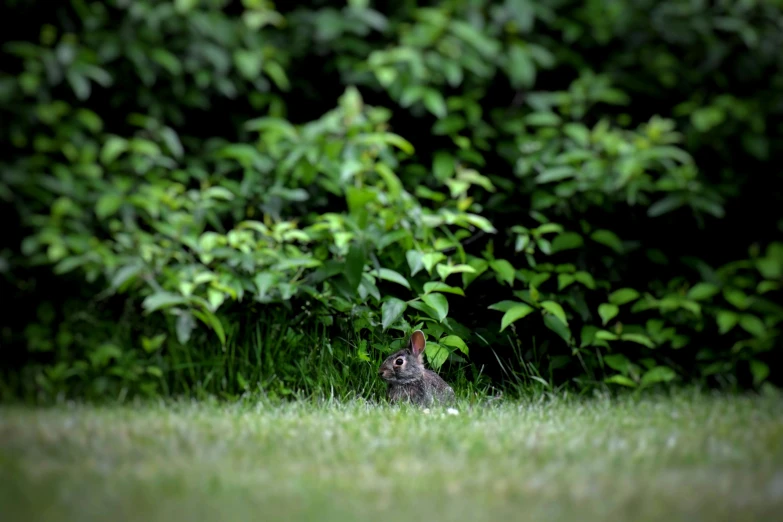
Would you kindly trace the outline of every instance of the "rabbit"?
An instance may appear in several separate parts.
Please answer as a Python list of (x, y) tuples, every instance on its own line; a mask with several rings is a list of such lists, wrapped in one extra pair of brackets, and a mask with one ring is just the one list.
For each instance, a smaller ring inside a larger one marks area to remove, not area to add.
[(420, 406), (427, 406), (432, 405), (434, 401), (445, 403), (451, 403), (455, 397), (453, 389), (436, 373), (424, 367), (423, 360), (423, 354), (426, 342), (422, 330), (417, 330), (412, 333), (407, 347), (392, 354), (382, 363), (379, 369), (379, 376), (388, 383), (387, 396), (391, 403), (408, 400)]

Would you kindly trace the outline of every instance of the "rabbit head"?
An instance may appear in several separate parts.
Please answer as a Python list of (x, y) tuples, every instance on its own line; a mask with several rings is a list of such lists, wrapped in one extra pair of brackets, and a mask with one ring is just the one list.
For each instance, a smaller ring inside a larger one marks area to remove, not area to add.
[(381, 365), (379, 369), (379, 375), (385, 381), (392, 384), (404, 384), (416, 381), (422, 380), (425, 371), (423, 363), (423, 352), (426, 344), (424, 335), (421, 330), (417, 330), (412, 334), (407, 347), (396, 352), (389, 356)]

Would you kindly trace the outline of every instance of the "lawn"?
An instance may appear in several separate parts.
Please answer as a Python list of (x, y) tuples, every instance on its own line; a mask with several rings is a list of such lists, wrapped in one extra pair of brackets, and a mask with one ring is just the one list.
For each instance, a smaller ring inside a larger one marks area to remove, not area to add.
[(10, 406), (0, 407), (0, 517), (4, 522), (27, 521), (141, 520), (146, 521), (198, 520), (449, 521), (514, 520), (551, 521), (628, 520), (698, 521), (781, 520), (783, 509), (783, 402), (780, 397), (708, 396), (683, 392), (669, 397), (577, 400), (537, 399), (480, 406), (461, 404), (456, 414), (434, 409), (430, 412), (355, 402), (334, 405), (246, 403), (234, 405), (182, 402), (104, 407), (74, 405), (43, 409)]

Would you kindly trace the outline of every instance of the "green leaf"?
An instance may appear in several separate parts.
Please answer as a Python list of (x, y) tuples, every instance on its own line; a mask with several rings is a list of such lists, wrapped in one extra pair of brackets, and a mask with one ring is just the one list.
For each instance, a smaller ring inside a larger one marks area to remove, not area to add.
[(161, 347), (167, 336), (164, 332), (160, 334), (158, 334), (151, 338), (144, 336), (141, 338), (143, 350), (147, 353), (152, 353), (156, 351)]
[(625, 251), (621, 240), (613, 231), (602, 229), (600, 229), (593, 232), (590, 237), (594, 241), (610, 248), (617, 253), (621, 254)]
[(450, 346), (455, 348), (459, 350), (466, 355), (469, 355), (468, 348), (466, 344), (463, 339), (458, 336), (454, 335), (449, 335), (440, 339), (439, 342), (441, 345)]
[(769, 366), (765, 363), (756, 359), (752, 359), (749, 363), (750, 369), (753, 379), (754, 386), (758, 386), (768, 378), (770, 371)]
[(407, 154), (413, 154), (415, 150), (413, 146), (409, 141), (398, 135), (390, 132), (381, 133), (381, 138), (387, 143), (393, 145)]
[(381, 306), (382, 328), (385, 331), (400, 318), (407, 307), (406, 302), (393, 297), (388, 297)]
[(379, 251), (383, 251), (391, 245), (399, 245), (403, 242), (411, 237), (410, 231), (402, 229), (397, 229), (382, 235), (378, 240), (377, 244)]
[(175, 0), (175, 8), (177, 12), (182, 14), (186, 13), (190, 11), (198, 5), (199, 0)]
[(720, 107), (712, 105), (712, 106), (699, 107), (691, 113), (691, 122), (696, 129), (702, 133), (708, 132), (709, 130), (723, 122), (726, 115), (723, 109)]
[(445, 151), (438, 151), (434, 153), (432, 169), (435, 177), (440, 180), (444, 180), (453, 176), (455, 169), (455, 161), (451, 154)]
[(536, 183), (541, 184), (549, 183), (555, 181), (559, 181), (576, 176), (576, 171), (573, 167), (567, 166), (557, 166), (545, 170), (538, 174), (535, 179)]
[(510, 83), (515, 89), (532, 87), (535, 82), (536, 76), (536, 68), (531, 56), (525, 47), (519, 43), (511, 44), (508, 56), (508, 70)]
[(424, 268), (423, 261), (423, 253), (419, 251), (415, 250), (410, 250), (406, 252), (406, 257), (411, 273), (411, 277), (415, 276), (418, 272)]
[(354, 243), (349, 250), (346, 260), (344, 275), (350, 287), (352, 292), (356, 292), (361, 282), (365, 261), (365, 257), (363, 249), (358, 244)]
[(637, 385), (634, 381), (627, 377), (623, 375), (614, 375), (605, 379), (604, 378), (604, 382), (611, 384), (616, 384), (625, 386), (633, 388), (637, 387)]
[(86, 260), (85, 256), (81, 255), (82, 256), (76, 256), (63, 258), (53, 269), (54, 273), (59, 275), (67, 273), (85, 264)]
[(136, 277), (143, 270), (143, 265), (139, 264), (131, 264), (122, 267), (116, 271), (111, 281), (111, 287), (116, 290), (121, 288), (128, 282)]
[(122, 356), (122, 350), (114, 344), (110, 343), (105, 343), (100, 345), (97, 349), (93, 349), (89, 355), (89, 357), (94, 367), (102, 367), (108, 364), (111, 359), (120, 359)]
[[(580, 347), (584, 348), (586, 346), (594, 346), (595, 336), (596, 332), (598, 332), (598, 327), (591, 324), (587, 324), (582, 327), (582, 331), (580, 335), (581, 341)], [(600, 345), (604, 345), (606, 343), (600, 343)]]
[(570, 330), (567, 325), (560, 320), (557, 316), (548, 314), (543, 316), (545, 326), (562, 338), (567, 344), (571, 345), (571, 334)]
[(709, 299), (719, 292), (719, 288), (713, 284), (704, 282), (700, 282), (695, 285), (689, 290), (687, 294), (687, 298), (698, 301), (705, 300)]
[(398, 272), (385, 268), (381, 268), (373, 272), (379, 277), (379, 278), (399, 284), (409, 289), (411, 289), (409, 282), (400, 274)]
[[(439, 120), (432, 126), (432, 133), (435, 135), (451, 135), (453, 140), (459, 142), (460, 136), (455, 136), (467, 126), (464, 118), (458, 114), (450, 114)], [(464, 139), (468, 139), (463, 137), (462, 137)]]
[(448, 265), (444, 264), (440, 264), (436, 266), (436, 270), (439, 276), (444, 280), (450, 275), (456, 273), (471, 273), (475, 271), (475, 269), (469, 265), (465, 264)]
[(545, 223), (536, 228), (540, 235), (551, 233), (560, 233), (564, 232), (562, 225), (555, 223)]
[(149, 55), (152, 60), (156, 62), (169, 72), (171, 75), (176, 76), (180, 75), (182, 71), (182, 66), (178, 58), (171, 52), (163, 48), (156, 48), (151, 51)]
[(478, 228), (485, 232), (493, 233), (497, 232), (495, 228), (489, 220), (485, 217), (474, 214), (465, 214), (465, 221)]
[(681, 299), (678, 303), (681, 308), (691, 311), (695, 316), (701, 316), (701, 305), (694, 301), (686, 299)]
[(474, 273), (466, 272), (462, 274), (462, 283), (465, 288), (488, 269), (489, 265), (487, 261), (481, 258), (475, 257), (469, 259), (468, 264), (475, 269)]
[(561, 118), (556, 114), (552, 112), (536, 112), (525, 116), (525, 123), (532, 126), (555, 126), (561, 124)]
[(667, 146), (656, 146), (645, 150), (644, 154), (646, 158), (665, 159), (675, 160), (683, 164), (688, 164), (693, 162), (692, 157), (684, 150), (680, 148), (672, 146)]
[[(516, 321), (525, 317), (534, 311), (534, 308), (524, 303), (514, 303), (513, 305), (508, 307), (501, 320), (501, 332), (511, 324)], [(497, 303), (491, 306), (496, 306), (501, 303)]]
[(574, 274), (574, 279), (582, 284), (587, 288), (592, 290), (596, 288), (596, 284), (594, 279), (592, 275), (583, 271), (579, 271)]
[(562, 290), (566, 288), (574, 282), (575, 278), (573, 274), (562, 273), (558, 275), (558, 290), (562, 291)]
[(147, 314), (157, 310), (187, 303), (187, 300), (182, 296), (169, 292), (161, 291), (150, 295), (145, 298), (142, 303), (142, 306), (145, 310)]
[(764, 257), (756, 260), (756, 267), (763, 277), (770, 279), (780, 279), (783, 275), (783, 268), (778, 260), (770, 257)]
[(553, 253), (565, 250), (574, 249), (583, 246), (584, 242), (583, 238), (578, 233), (572, 232), (564, 232), (555, 237), (551, 244), (551, 252)]
[(378, 80), (384, 87), (384, 88), (388, 88), (394, 83), (398, 76), (398, 72), (395, 68), (391, 67), (378, 67), (373, 70)]
[(255, 275), (253, 281), (255, 285), (257, 290), (257, 294), (259, 298), (264, 298), (267, 294), (269, 290), (275, 282), (275, 277), (273, 273), (267, 272), (260, 272)]
[(761, 274), (768, 279), (780, 279), (783, 275), (783, 243), (779, 242), (772, 242), (767, 248), (765, 257), (758, 260), (757, 267)]
[(101, 149), (100, 158), (101, 163), (107, 165), (113, 162), (124, 152), (128, 151), (128, 143), (126, 139), (116, 136), (109, 136)]
[(641, 344), (651, 349), (655, 348), (655, 345), (652, 340), (648, 337), (642, 334), (634, 333), (625, 333), (620, 335), (620, 339), (625, 341), (629, 341)]
[(397, 200), (402, 192), (402, 184), (400, 180), (390, 167), (383, 163), (376, 163), (375, 169), (383, 180), (389, 195), (392, 200)]
[(124, 202), (124, 198), (122, 194), (108, 192), (100, 197), (96, 204), (95, 211), (96, 215), (99, 219), (104, 220), (113, 215), (118, 211)]
[(253, 81), (260, 75), (263, 63), (263, 57), (261, 52), (257, 51), (252, 51), (241, 49), (237, 49), (233, 54), (234, 64), (241, 74), (247, 79)]
[(422, 301), (431, 307), (436, 311), (438, 321), (441, 322), (447, 317), (449, 308), (448, 301), (444, 295), (437, 293), (427, 294), (421, 296)]
[(89, 130), (94, 133), (99, 133), (103, 127), (103, 123), (99, 116), (92, 111), (87, 109), (81, 109), (77, 111), (76, 116), (80, 123)]
[(543, 309), (560, 319), (567, 327), (568, 321), (564, 310), (560, 304), (556, 302), (552, 301), (542, 301), (541, 305)]
[(588, 147), (590, 143), (590, 130), (582, 124), (578, 123), (567, 123), (563, 128), (564, 133), (582, 147)]
[(426, 293), (437, 292), (441, 292), (454, 294), (464, 296), (464, 292), (461, 288), (450, 286), (442, 282), (429, 282), (424, 284), (423, 288)]
[(602, 324), (605, 325), (612, 319), (617, 316), (619, 312), (619, 308), (617, 305), (609, 303), (604, 303), (598, 306), (598, 313), (602, 320)]
[(210, 310), (214, 311), (218, 309), (222, 304), (225, 300), (227, 296), (225, 292), (210, 287), (207, 291), (209, 306), (210, 304)]
[(645, 386), (657, 383), (673, 381), (676, 377), (676, 372), (667, 366), (656, 366), (645, 373), (641, 379), (641, 385)]
[(723, 295), (727, 302), (728, 302), (734, 306), (738, 309), (743, 310), (747, 309), (750, 305), (750, 300), (746, 294), (741, 290), (733, 288), (729, 288), (724, 290)]
[(79, 73), (73, 68), (68, 68), (66, 75), (67, 80), (78, 100), (83, 101), (87, 100), (90, 96), (91, 92), (91, 85), (87, 77)]
[(163, 154), (160, 147), (156, 142), (141, 138), (133, 138), (128, 142), (130, 151), (153, 158), (158, 158)]
[(204, 309), (205, 310), (192, 310), (192, 314), (213, 330), (218, 337), (222, 345), (225, 345), (226, 340), (225, 336), (225, 332), (221, 321), (215, 314), (208, 310)]
[(190, 340), (192, 332), (196, 325), (193, 315), (189, 312), (183, 311), (176, 320), (176, 332), (177, 338), (180, 344), (185, 344)]
[(536, 7), (533, 1), (529, 0), (512, 0), (505, 3), (505, 8), (511, 20), (515, 21), (516, 29), (524, 34), (529, 33), (533, 30), (536, 18)]
[(610, 332), (606, 330), (598, 330), (594, 335), (595, 339), (607, 341), (619, 340), (619, 337), (617, 334)]
[(682, 206), (686, 203), (684, 196), (677, 194), (671, 194), (658, 201), (649, 207), (647, 213), (648, 217), (657, 217), (671, 212)]
[(739, 319), (739, 326), (755, 337), (764, 337), (766, 334), (766, 328), (762, 320), (757, 316), (749, 314), (742, 314)]
[(438, 313), (433, 308), (422, 301), (418, 300), (413, 300), (408, 302), (408, 306), (424, 313), (431, 318), (437, 320), (438, 318)]
[(444, 118), (447, 114), (447, 108), (446, 103), (441, 93), (437, 90), (428, 88), (424, 90), (422, 101), (427, 110), (438, 118)]
[(500, 52), (500, 41), (490, 37), (469, 22), (455, 17), (448, 24), (450, 31), (460, 39), (471, 46), (482, 55), (482, 59), (491, 60)]
[(161, 136), (164, 142), (175, 158), (181, 159), (184, 155), (184, 150), (178, 135), (171, 127), (164, 127), (161, 131)]
[(446, 259), (446, 256), (440, 252), (429, 252), (421, 256), (421, 260), (424, 267), (428, 274), (431, 274), (433, 269), (437, 263), (441, 262), (442, 260)]
[(734, 312), (726, 310), (721, 310), (717, 312), (716, 319), (719, 329), (719, 334), (724, 334), (728, 332), (734, 328), (739, 321), (739, 315)]
[(488, 306), (488, 309), (502, 312), (506, 312), (515, 306), (519, 304), (517, 301), (505, 300), (493, 304)]
[(528, 282), (531, 288), (538, 288), (545, 282), (551, 278), (552, 274), (547, 272), (541, 272), (536, 274), (529, 278)]
[(515, 270), (511, 263), (503, 259), (497, 259), (490, 262), (489, 265), (498, 276), (500, 280), (506, 282), (509, 286), (513, 286), (515, 275)]
[(296, 127), (287, 120), (280, 118), (267, 116), (251, 119), (244, 124), (245, 129), (264, 133), (269, 132), (284, 136), (292, 141), (296, 141), (300, 138)]
[(216, 199), (226, 201), (231, 201), (234, 199), (234, 195), (231, 191), (224, 187), (220, 186), (213, 186), (204, 190), (202, 193), (203, 198), (208, 199)]
[(632, 365), (628, 358), (624, 355), (620, 354), (608, 354), (603, 357), (604, 362), (611, 368), (622, 373), (623, 374), (627, 375), (631, 372)]
[(263, 69), (264, 71), (281, 91), (288, 91), (290, 87), (290, 83), (285, 70), (278, 62), (268, 60), (264, 62)]
[(756, 288), (756, 292), (761, 295), (772, 291), (776, 291), (782, 287), (779, 283), (772, 281), (761, 281)]
[(639, 292), (634, 289), (630, 288), (622, 288), (615, 291), (609, 295), (608, 300), (612, 304), (621, 306), (635, 300), (640, 297)]
[(360, 188), (349, 186), (346, 190), (346, 200), (348, 205), (349, 213), (356, 218), (365, 217), (367, 213), (366, 206), (369, 203), (376, 200), (377, 196), (376, 192), (368, 188)]
[(427, 343), (425, 346), (425, 353), (430, 367), (435, 370), (439, 369), (447, 359), (449, 354), (448, 350), (439, 344), (435, 343)]
[(725, 214), (725, 210), (721, 204), (708, 198), (697, 196), (692, 196), (689, 202), (692, 208), (703, 211), (717, 218), (723, 218)]

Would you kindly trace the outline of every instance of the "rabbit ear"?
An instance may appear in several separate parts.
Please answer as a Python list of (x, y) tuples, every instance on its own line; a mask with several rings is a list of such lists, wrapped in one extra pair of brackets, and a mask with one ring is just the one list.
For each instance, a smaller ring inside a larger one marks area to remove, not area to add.
[(410, 340), (410, 347), (414, 356), (421, 359), (426, 343), (424, 335), (421, 330), (417, 330), (412, 333)]

